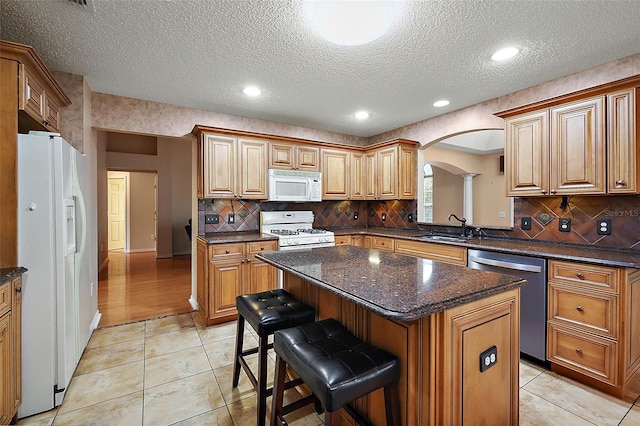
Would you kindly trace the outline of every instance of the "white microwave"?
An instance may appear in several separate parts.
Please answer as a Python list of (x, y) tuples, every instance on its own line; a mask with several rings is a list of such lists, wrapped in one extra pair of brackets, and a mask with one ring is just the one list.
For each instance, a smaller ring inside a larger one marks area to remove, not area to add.
[(269, 193), (268, 198), (269, 201), (297, 202), (309, 202), (322, 201), (322, 187), (321, 172), (315, 172), (288, 170), (268, 169), (268, 189)]

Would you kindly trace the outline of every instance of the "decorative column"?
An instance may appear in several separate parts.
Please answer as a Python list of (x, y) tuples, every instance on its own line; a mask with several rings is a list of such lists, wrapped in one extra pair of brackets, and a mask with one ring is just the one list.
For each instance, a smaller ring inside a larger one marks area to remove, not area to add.
[(468, 173), (463, 175), (464, 182), (463, 193), (463, 214), (468, 224), (473, 224), (473, 178), (477, 174)]

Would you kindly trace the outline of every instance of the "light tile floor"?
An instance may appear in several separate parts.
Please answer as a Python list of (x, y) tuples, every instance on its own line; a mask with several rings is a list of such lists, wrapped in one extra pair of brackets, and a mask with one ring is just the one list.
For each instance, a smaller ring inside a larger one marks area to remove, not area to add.
[[(83, 355), (61, 406), (57, 409), (20, 420), (18, 425), (240, 425), (255, 425), (255, 394), (246, 375), (242, 372), (239, 386), (233, 390), (231, 382), (236, 322), (210, 327), (200, 325), (197, 313), (167, 317), (96, 330)], [(622, 401), (572, 381), (535, 365), (522, 361), (520, 365), (520, 425), (640, 425), (640, 401), (633, 404)], [(293, 426), (322, 426), (322, 419), (310, 407), (287, 416)], [(246, 332), (245, 342), (257, 343), (251, 330)], [(273, 358), (268, 376), (273, 377)], [(257, 370), (257, 361), (251, 367)]]

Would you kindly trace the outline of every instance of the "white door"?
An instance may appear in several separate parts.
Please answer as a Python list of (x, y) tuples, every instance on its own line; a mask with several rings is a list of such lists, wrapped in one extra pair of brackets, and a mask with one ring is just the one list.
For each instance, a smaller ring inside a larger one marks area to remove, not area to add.
[(124, 249), (125, 245), (126, 209), (126, 178), (120, 177), (118, 178), (108, 178), (108, 232), (109, 236), (108, 243), (108, 250), (113, 250)]

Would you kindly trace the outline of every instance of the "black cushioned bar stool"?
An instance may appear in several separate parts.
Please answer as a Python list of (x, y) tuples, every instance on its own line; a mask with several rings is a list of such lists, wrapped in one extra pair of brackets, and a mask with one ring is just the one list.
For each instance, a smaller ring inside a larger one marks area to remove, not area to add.
[[(286, 291), (281, 289), (238, 296), (235, 301), (238, 314), (234, 368), (232, 384), (234, 388), (239, 384), (240, 366), (244, 369), (253, 386), (257, 393), (257, 425), (262, 426), (266, 424), (266, 398), (272, 394), (273, 388), (267, 388), (267, 351), (274, 345), (268, 343), (268, 337), (278, 330), (292, 327), (315, 321), (315, 312), (310, 306), (298, 301)], [(243, 350), (244, 325), (246, 320), (258, 335), (258, 347)], [(258, 353), (258, 374), (257, 379), (245, 361), (245, 356)], [(286, 384), (287, 388), (300, 384), (301, 380), (291, 381)]]
[[(270, 426), (287, 424), (284, 415), (318, 398), (325, 411), (325, 426), (340, 424), (339, 408), (344, 407), (359, 424), (369, 424), (350, 407), (349, 403), (379, 388), (384, 388), (386, 419), (388, 425), (399, 425), (400, 421), (397, 391), (400, 369), (399, 360), (393, 355), (381, 349), (359, 340), (336, 320), (331, 318), (317, 322), (275, 332), (274, 337), (274, 348), (277, 356)], [(312, 391), (313, 395), (283, 407), (283, 396), (285, 388), (285, 375), (287, 363)]]

